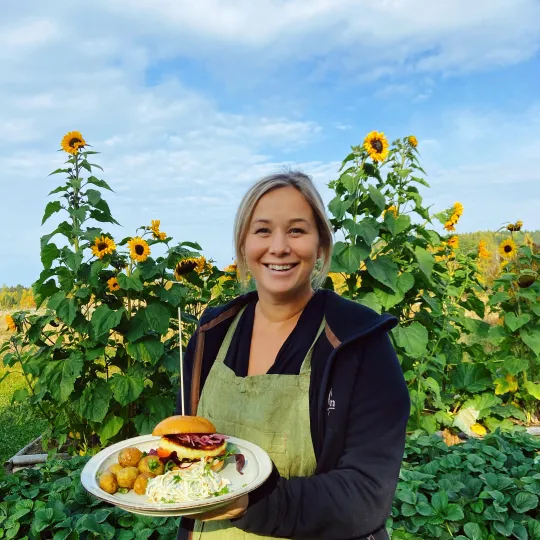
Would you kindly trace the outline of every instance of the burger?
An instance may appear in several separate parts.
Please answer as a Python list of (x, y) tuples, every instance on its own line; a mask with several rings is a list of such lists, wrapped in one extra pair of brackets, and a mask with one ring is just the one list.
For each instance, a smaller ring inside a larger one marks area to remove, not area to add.
[(221, 470), (227, 457), (234, 454), (227, 451), (226, 436), (216, 433), (216, 428), (209, 420), (196, 416), (175, 415), (165, 419), (155, 426), (152, 435), (161, 437), (156, 453), (163, 460), (170, 459), (178, 464), (182, 468), (186, 468), (204, 459), (213, 471), (217, 472)]

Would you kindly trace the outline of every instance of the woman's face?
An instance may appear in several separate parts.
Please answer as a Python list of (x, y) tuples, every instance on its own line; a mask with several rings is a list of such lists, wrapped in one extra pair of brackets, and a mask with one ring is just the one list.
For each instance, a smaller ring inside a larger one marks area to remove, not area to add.
[(262, 197), (255, 208), (246, 237), (244, 248), (247, 265), (257, 284), (257, 290), (272, 295), (281, 296), (304, 292), (311, 287), (311, 275), (320, 252), (318, 232), (312, 208), (302, 194), (294, 187), (284, 187), (272, 191)]

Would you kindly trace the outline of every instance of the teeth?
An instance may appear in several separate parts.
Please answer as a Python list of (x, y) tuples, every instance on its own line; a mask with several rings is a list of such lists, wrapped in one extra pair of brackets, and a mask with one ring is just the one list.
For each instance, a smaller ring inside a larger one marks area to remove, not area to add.
[(281, 271), (288, 270), (292, 268), (292, 265), (275, 265), (271, 264), (267, 267), (273, 270)]

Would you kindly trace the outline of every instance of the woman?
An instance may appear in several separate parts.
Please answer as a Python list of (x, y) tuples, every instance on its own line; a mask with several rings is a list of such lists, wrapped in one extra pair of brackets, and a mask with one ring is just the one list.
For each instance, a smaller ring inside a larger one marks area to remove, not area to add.
[[(185, 391), (192, 413), (209, 418), (221, 433), (246, 439), (263, 447), (274, 461), (274, 473), (261, 488), (217, 511), (182, 519), (178, 538), (233, 540), (267, 538), (332, 539), (388, 539), (384, 526), (392, 504), (404, 448), (405, 431), (410, 406), (407, 388), (396, 356), (387, 334), (397, 323), (396, 318), (378, 313), (327, 290), (317, 290), (329, 270), (332, 250), (332, 232), (321, 197), (306, 174), (294, 172), (270, 176), (259, 181), (244, 196), (235, 220), (235, 243), (237, 262), (241, 276), (249, 271), (256, 284), (256, 291), (244, 295), (222, 307), (206, 309), (185, 353)], [(181, 404), (179, 395), (175, 414), (180, 414)]]

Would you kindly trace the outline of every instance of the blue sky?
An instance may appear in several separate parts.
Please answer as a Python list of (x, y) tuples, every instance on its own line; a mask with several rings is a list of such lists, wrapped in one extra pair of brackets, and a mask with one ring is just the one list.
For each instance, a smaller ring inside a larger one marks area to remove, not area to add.
[(422, 194), (436, 212), (459, 200), (466, 207), (457, 232), (498, 228), (503, 222), (523, 220), (527, 229), (540, 229), (540, 92), (540, 3), (536, 0), (495, 0), (475, 2), (460, 0), (381, 0), (377, 2), (336, 0), (200, 0), (196, 2), (156, 0), (96, 0), (89, 5), (34, 1), (3, 6), (0, 27), (0, 213), (4, 226), (1, 230), (0, 283), (29, 285), (40, 274), (39, 237), (53, 229), (53, 219), (41, 228), (41, 214), (57, 179), (46, 176), (64, 160), (57, 151), (63, 133), (77, 128), (101, 154), (97, 161), (106, 169), (102, 176), (116, 191), (106, 198), (122, 227), (109, 230), (118, 238), (133, 234), (136, 227), (160, 218), (163, 229), (177, 240), (199, 241), (205, 255), (223, 266), (232, 262), (232, 222), (238, 202), (249, 185), (263, 175), (290, 166), (310, 173), (328, 202), (327, 182), (336, 177), (340, 160), (371, 130), (384, 131), (390, 139), (411, 134), (418, 136), (421, 159), (432, 187)]

